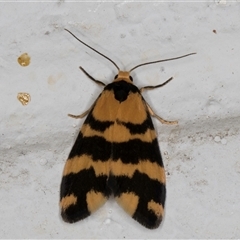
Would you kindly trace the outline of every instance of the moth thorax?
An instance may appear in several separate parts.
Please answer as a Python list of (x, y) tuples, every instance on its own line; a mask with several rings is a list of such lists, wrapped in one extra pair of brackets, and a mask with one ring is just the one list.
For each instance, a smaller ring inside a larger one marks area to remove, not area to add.
[(126, 71), (119, 71), (117, 76), (114, 81), (114, 82), (118, 81), (123, 80), (127, 82), (132, 83), (132, 77), (130, 76), (130, 72)]

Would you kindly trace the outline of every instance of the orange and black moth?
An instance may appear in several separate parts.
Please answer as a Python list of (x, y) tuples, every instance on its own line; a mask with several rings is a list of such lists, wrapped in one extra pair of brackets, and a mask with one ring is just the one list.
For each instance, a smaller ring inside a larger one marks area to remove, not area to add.
[[(155, 117), (163, 123), (176, 125), (177, 121), (167, 121), (156, 115), (144, 99), (140, 93), (145, 89), (151, 89), (163, 86), (173, 78), (171, 78), (162, 84), (155, 86), (149, 86), (139, 89), (134, 85), (130, 72), (140, 66), (147, 64), (177, 59), (173, 58), (138, 65), (129, 71), (120, 71), (118, 67), (113, 61), (84, 43), (68, 30), (66, 30), (82, 43), (111, 61), (118, 69), (118, 73), (112, 83), (106, 85), (90, 76), (83, 68), (79, 67), (89, 78), (95, 82), (104, 86), (104, 89), (93, 104), (91, 108), (79, 116), (69, 115), (75, 118), (81, 118), (87, 115), (86, 119), (80, 131), (73, 147), (69, 155), (64, 168), (60, 191), (60, 201), (61, 215), (64, 221), (71, 223), (84, 219), (104, 204), (112, 194), (117, 202), (127, 213), (144, 226), (151, 229), (157, 228), (161, 222), (163, 217), (166, 192), (166, 185), (165, 172), (156, 134), (152, 121), (151, 116)], [(177, 58), (184, 57), (195, 53), (191, 53)]]

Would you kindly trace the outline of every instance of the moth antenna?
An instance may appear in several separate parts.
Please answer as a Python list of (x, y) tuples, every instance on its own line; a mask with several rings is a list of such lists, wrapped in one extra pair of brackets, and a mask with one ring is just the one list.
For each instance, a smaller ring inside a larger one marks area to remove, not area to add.
[(81, 40), (75, 35), (70, 31), (67, 29), (63, 29), (70, 33), (73, 37), (86, 46), (100, 55), (104, 57), (114, 64), (117, 69), (120, 70), (120, 69), (115, 62), (103, 54), (87, 44)]
[(143, 63), (136, 66), (132, 68), (129, 72), (130, 72), (139, 67), (142, 66), (146, 65), (151, 64), (162, 62), (174, 60), (186, 57), (192, 55), (196, 54), (197, 53), (191, 53), (177, 57), (166, 59), (160, 60), (149, 62)]

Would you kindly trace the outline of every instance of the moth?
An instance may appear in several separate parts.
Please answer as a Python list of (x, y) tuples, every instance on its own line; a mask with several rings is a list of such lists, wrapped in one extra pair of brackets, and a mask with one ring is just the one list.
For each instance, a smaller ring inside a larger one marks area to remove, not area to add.
[(84, 219), (101, 207), (112, 194), (119, 205), (134, 219), (147, 228), (152, 229), (157, 228), (161, 222), (164, 214), (164, 208), (166, 193), (166, 183), (165, 172), (156, 134), (151, 117), (156, 117), (162, 124), (177, 124), (177, 121), (167, 121), (155, 114), (141, 94), (144, 90), (162, 87), (171, 81), (172, 77), (163, 83), (155, 86), (147, 86), (139, 88), (133, 84), (133, 80), (130, 73), (137, 68), (144, 65), (162, 62), (182, 58), (194, 54), (192, 53), (178, 57), (161, 60), (140, 64), (128, 71), (121, 71), (117, 64), (107, 57), (85, 43), (68, 30), (64, 29), (83, 44), (112, 62), (119, 71), (112, 83), (107, 85), (91, 76), (81, 67), (80, 68), (88, 77), (96, 83), (104, 87), (103, 91), (97, 98), (90, 108), (81, 115), (75, 115), (69, 114), (69, 116), (76, 118), (82, 118), (87, 115), (86, 119), (81, 129), (65, 164), (60, 190), (60, 201), (61, 215), (64, 221), (71, 223)]

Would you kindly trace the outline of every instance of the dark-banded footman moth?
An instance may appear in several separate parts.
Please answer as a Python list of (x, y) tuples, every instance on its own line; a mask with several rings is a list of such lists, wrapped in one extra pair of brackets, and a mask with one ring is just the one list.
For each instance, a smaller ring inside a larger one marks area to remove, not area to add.
[(61, 215), (64, 221), (71, 223), (84, 219), (99, 208), (106, 202), (110, 195), (113, 195), (118, 203), (127, 213), (144, 226), (151, 229), (157, 228), (161, 222), (163, 217), (166, 192), (165, 179), (165, 172), (156, 134), (151, 117), (156, 117), (162, 124), (177, 124), (177, 121), (166, 121), (154, 113), (141, 94), (143, 90), (159, 88), (165, 85), (173, 79), (172, 77), (163, 83), (155, 86), (147, 86), (139, 89), (133, 84), (133, 80), (129, 73), (135, 69), (144, 65), (173, 60), (196, 54), (192, 53), (178, 57), (161, 60), (140, 64), (128, 71), (121, 71), (115, 62), (82, 41), (73, 34), (69, 30), (65, 29), (80, 42), (94, 51), (106, 58), (114, 64), (119, 71), (112, 83), (106, 85), (102, 82), (93, 78), (81, 66), (80, 68), (89, 78), (98, 84), (104, 86), (104, 90), (97, 98), (89, 110), (78, 116), (69, 114), (69, 116), (76, 118), (82, 118), (87, 116), (73, 147), (69, 155), (64, 168), (60, 191), (60, 201)]

